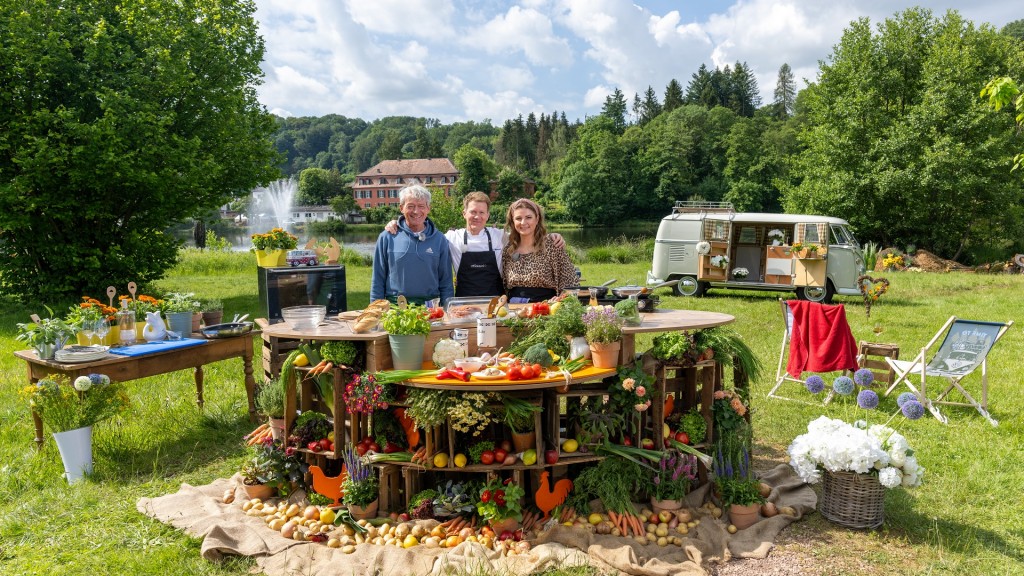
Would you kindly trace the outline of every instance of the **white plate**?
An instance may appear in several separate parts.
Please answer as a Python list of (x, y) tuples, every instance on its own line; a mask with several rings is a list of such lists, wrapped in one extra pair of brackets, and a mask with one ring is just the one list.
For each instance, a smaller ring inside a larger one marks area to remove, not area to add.
[(503, 372), (499, 374), (489, 374), (484, 371), (480, 371), (471, 373), (471, 376), (477, 379), (482, 380), (494, 380), (505, 379), (507, 376), (507, 374)]
[(76, 363), (93, 361), (107, 357), (108, 353), (109, 347), (105, 346), (77, 346), (72, 346), (56, 351), (54, 358), (56, 361), (64, 363)]

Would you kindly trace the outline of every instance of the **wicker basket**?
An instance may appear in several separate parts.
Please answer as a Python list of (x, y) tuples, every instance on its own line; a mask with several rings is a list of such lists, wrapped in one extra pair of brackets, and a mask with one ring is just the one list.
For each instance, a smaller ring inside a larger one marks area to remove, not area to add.
[(881, 525), (884, 519), (884, 499), (885, 489), (874, 475), (844, 471), (840, 472), (831, 472), (825, 469), (820, 510), (822, 516), (835, 523), (852, 528), (875, 528)]

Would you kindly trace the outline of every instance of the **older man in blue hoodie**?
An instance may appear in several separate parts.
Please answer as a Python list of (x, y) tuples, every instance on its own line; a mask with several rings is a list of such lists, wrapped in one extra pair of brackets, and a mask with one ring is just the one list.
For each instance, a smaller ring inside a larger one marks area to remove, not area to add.
[(396, 236), (383, 231), (379, 236), (375, 246), (370, 296), (371, 300), (386, 298), (393, 301), (401, 294), (411, 303), (421, 304), (435, 298), (440, 298), (443, 306), (454, 296), (452, 269), (448, 242), (443, 233), (439, 232), (428, 217), (431, 199), (430, 191), (419, 185), (412, 185), (401, 190), (399, 194), (401, 216), (398, 222), (399, 230)]

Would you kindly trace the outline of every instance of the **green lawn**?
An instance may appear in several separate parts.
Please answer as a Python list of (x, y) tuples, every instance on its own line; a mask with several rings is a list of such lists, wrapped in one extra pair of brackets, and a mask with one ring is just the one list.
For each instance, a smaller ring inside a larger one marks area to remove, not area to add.
[[(3, 373), (0, 401), (0, 574), (249, 574), (255, 563), (238, 557), (217, 565), (199, 558), (199, 542), (136, 512), (137, 498), (175, 492), (181, 483), (202, 484), (234, 474), (243, 456), (239, 438), (250, 429), (239, 359), (212, 365), (206, 371), (206, 409), (201, 413), (196, 409), (191, 371), (130, 383), (133, 408), (122, 418), (96, 426), (94, 442), (95, 475), (72, 488), (63, 481), (61, 461), (51, 438), (40, 453), (33, 448), (31, 418), (18, 390), (25, 385), (25, 368), (11, 353), (20, 348), (14, 325), (35, 310), (0, 301), (0, 369)], [(783, 532), (777, 552), (807, 556), (815, 574), (1024, 574), (1024, 504), (1018, 499), (1024, 485), (1024, 468), (1018, 462), (1022, 439), (1020, 371), (1024, 354), (1024, 336), (1016, 325), (990, 355), (991, 409), (1000, 426), (994, 429), (972, 409), (946, 409), (952, 423), (946, 427), (930, 417), (900, 425), (927, 471), (921, 488), (887, 492), (885, 525), (879, 531), (850, 531), (812, 515)], [(904, 359), (927, 342), (949, 315), (988, 320), (1018, 319), (1024, 277), (902, 272), (886, 274), (892, 287), (866, 318), (860, 299), (842, 297), (856, 339), (900, 344)], [(824, 408), (764, 398), (774, 376), (782, 332), (779, 293), (713, 291), (704, 299), (681, 299), (660, 288), (662, 307), (705, 309), (735, 315), (735, 328), (763, 361), (765, 376), (753, 385), (753, 420), (760, 467), (787, 460), (785, 446), (821, 413), (847, 418), (853, 411), (847, 401)], [(158, 287), (223, 299), (226, 318), (240, 312), (256, 313), (256, 278), (249, 255), (241, 254), (209, 266), (196, 265), (196, 257), (170, 274)], [(643, 279), (648, 263), (583, 265), (584, 278)], [(349, 306), (356, 309), (368, 303), (369, 268), (348, 266)], [(882, 409), (895, 410), (895, 397), (883, 399)], [(641, 349), (649, 345), (648, 337), (639, 340)], [(977, 375), (967, 381), (977, 386)]]

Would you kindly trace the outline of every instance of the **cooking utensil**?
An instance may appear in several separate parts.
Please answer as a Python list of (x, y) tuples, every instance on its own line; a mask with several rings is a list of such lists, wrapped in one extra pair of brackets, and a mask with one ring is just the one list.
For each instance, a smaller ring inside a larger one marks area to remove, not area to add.
[(202, 329), (203, 335), (209, 339), (233, 337), (245, 334), (251, 331), (253, 326), (253, 322), (233, 322), (211, 325)]
[(676, 285), (680, 280), (671, 280), (673, 281), (664, 282), (650, 287), (633, 285), (623, 286), (612, 289), (614, 295), (621, 298), (627, 298), (631, 296), (648, 293), (657, 288)]
[(608, 287), (618, 279), (614, 279), (609, 280), (606, 282), (598, 286), (603, 287)]

